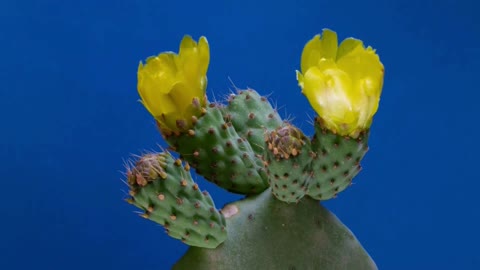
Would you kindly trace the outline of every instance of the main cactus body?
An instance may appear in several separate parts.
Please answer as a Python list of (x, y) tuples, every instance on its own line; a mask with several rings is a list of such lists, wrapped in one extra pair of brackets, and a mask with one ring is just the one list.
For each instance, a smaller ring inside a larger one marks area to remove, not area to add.
[[(208, 44), (204, 38), (197, 44), (187, 36), (182, 42), (179, 55), (168, 53), (169, 62), (163, 60), (165, 56), (150, 58), (145, 66), (141, 65), (139, 71), (139, 92), (143, 99), (154, 96), (157, 90), (161, 92), (161, 98), (154, 103), (149, 100), (142, 100), (156, 120), (161, 133), (172, 151), (143, 155), (126, 173), (130, 190), (128, 202), (143, 210), (141, 216), (162, 225), (170, 236), (178, 239), (192, 247), (173, 268), (178, 269), (376, 269), (375, 264), (350, 231), (332, 214), (317, 202), (335, 197), (351, 184), (353, 178), (360, 170), (360, 162), (367, 151), (370, 119), (363, 119), (362, 107), (349, 106), (353, 111), (344, 118), (328, 118), (339, 112), (320, 114), (315, 121), (315, 134), (310, 138), (291, 123), (283, 121), (267, 99), (251, 88), (231, 94), (225, 103), (210, 103), (199, 94), (206, 88), (205, 65)], [(191, 176), (191, 169), (206, 179), (231, 192), (245, 195), (245, 199), (226, 205), (220, 211), (215, 205), (213, 199), (194, 182)], [(312, 91), (327, 92), (336, 86), (327, 82), (311, 90), (309, 70), (302, 56), (302, 70), (305, 74), (299, 79), (300, 86), (312, 96)], [(307, 44), (304, 54), (316, 49)], [(162, 98), (167, 100), (168, 108), (161, 107)], [(325, 111), (330, 108), (322, 103), (318, 107)], [(351, 78), (351, 83), (359, 76), (356, 72)], [(371, 104), (367, 103), (367, 112), (371, 112)], [(152, 69), (160, 62), (166, 65)], [(184, 92), (178, 93), (180, 85)], [(324, 74), (331, 73), (329, 68)]]
[(332, 214), (315, 200), (306, 197), (297, 204), (286, 204), (276, 199), (269, 189), (258, 195), (252, 196), (244, 200), (226, 205), (222, 211), (226, 217), (228, 238), (215, 249), (208, 249), (196, 247), (191, 247), (180, 261), (172, 269), (177, 270), (196, 269), (200, 270), (223, 269), (283, 269), (287, 270), (350, 269), (376, 269), (374, 262), (364, 250), (350, 230), (345, 226)]

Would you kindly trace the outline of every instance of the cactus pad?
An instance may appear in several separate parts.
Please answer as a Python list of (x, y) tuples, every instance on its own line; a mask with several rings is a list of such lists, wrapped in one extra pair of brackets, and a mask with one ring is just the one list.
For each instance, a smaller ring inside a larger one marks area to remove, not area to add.
[(315, 124), (315, 134), (312, 140), (312, 150), (316, 152), (316, 156), (312, 162), (312, 167), (314, 174), (310, 182), (309, 190), (307, 194), (311, 197), (318, 200), (327, 200), (334, 197), (349, 186), (354, 176), (358, 174), (361, 169), (360, 162), (363, 157), (366, 153), (368, 149), (367, 145), (369, 132), (367, 131), (360, 133), (357, 138), (351, 138), (347, 136), (341, 136), (334, 134), (321, 126), (318, 120)]
[(265, 171), (261, 159), (256, 156), (247, 140), (238, 135), (235, 129), (230, 122), (225, 122), (220, 105), (210, 104), (203, 116), (194, 121), (194, 127), (186, 133), (168, 136), (167, 140), (180, 155), (184, 159), (190, 163), (197, 173), (203, 176), (208, 180), (227, 190), (235, 193), (248, 194), (254, 194), (259, 193), (268, 188), (268, 183)]
[(267, 147), (265, 151), (264, 158), (270, 185), (273, 193), (276, 198), (287, 203), (298, 202), (305, 194), (308, 188), (308, 184), (312, 173), (310, 163), (313, 154), (310, 148), (310, 142), (302, 132), (291, 124), (285, 123), (284, 125), (271, 132), (265, 136), (265, 140)]
[(255, 153), (261, 155), (264, 151), (264, 133), (273, 130), (281, 125), (282, 121), (276, 110), (271, 106), (266, 97), (261, 96), (255, 91), (251, 89), (239, 91), (237, 95), (231, 94), (228, 99), (228, 104), (225, 108), (225, 117), (226, 121), (231, 122), (238, 134), (247, 139)]
[(170, 154), (164, 152), (159, 154), (148, 154), (141, 157), (127, 174), (131, 198), (126, 200), (144, 211), (141, 216), (164, 226), (167, 233), (172, 237), (181, 240), (189, 245), (207, 248), (215, 248), (226, 239), (225, 218), (216, 208), (209, 194), (200, 190), (197, 184), (192, 181), (188, 164), (183, 166), (181, 160), (174, 160)]

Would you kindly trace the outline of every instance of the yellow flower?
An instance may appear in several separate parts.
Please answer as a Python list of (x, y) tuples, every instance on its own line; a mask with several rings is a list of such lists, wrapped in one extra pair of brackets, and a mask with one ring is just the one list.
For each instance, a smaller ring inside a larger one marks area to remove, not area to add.
[(202, 36), (197, 43), (190, 36), (186, 35), (182, 40), (180, 45), (178, 54), (171, 52), (164, 52), (156, 56), (149, 57), (144, 65), (140, 63), (137, 74), (138, 78), (137, 88), (143, 104), (146, 108), (155, 118), (161, 130), (168, 133), (181, 131), (189, 128), (192, 124), (192, 116), (199, 116), (201, 109), (205, 107), (207, 102), (205, 94), (207, 79), (206, 75), (210, 58), (209, 46), (206, 38)]
[(384, 67), (375, 51), (371, 47), (365, 48), (362, 41), (354, 38), (347, 38), (338, 47), (337, 34), (329, 29), (324, 29), (321, 38), (318, 34), (305, 45), (301, 59), (301, 73), (297, 70), (297, 79), (300, 87), (314, 109), (319, 115), (324, 126), (338, 134), (356, 137), (359, 132), (370, 127), (373, 115), (376, 113), (383, 85)]

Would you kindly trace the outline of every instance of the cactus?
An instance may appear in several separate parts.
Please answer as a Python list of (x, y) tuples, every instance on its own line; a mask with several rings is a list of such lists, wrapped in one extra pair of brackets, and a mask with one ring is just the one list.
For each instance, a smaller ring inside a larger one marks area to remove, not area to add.
[(140, 158), (133, 169), (128, 172), (127, 180), (130, 187), (130, 202), (144, 211), (141, 216), (163, 225), (168, 235), (180, 240), (189, 245), (208, 248), (215, 247), (226, 239), (225, 219), (215, 207), (214, 203), (207, 191), (202, 192), (197, 184), (193, 182), (189, 170), (189, 165), (182, 166), (181, 160), (176, 160), (168, 153), (164, 152), (157, 154), (148, 154)]
[[(356, 39), (350, 38), (338, 45), (336, 33), (325, 28), (321, 36), (317, 35), (307, 43), (302, 54), (301, 71), (296, 71), (300, 88), (318, 115), (314, 123), (314, 135), (309, 137), (291, 123), (281, 119), (268, 100), (253, 89), (243, 90), (229, 96), (226, 103), (210, 103), (206, 96), (206, 74), (210, 57), (208, 42), (202, 36), (197, 44), (190, 36), (183, 37), (178, 54), (167, 52), (147, 59), (146, 65), (140, 64), (138, 72), (138, 91), (147, 110), (152, 114), (163, 137), (170, 146), (169, 151), (147, 154), (139, 158), (127, 172), (127, 180), (130, 190), (127, 201), (142, 210), (141, 216), (162, 225), (170, 236), (180, 240), (191, 247), (173, 268), (180, 269), (376, 269), (375, 263), (347, 227), (318, 202), (335, 197), (349, 186), (360, 170), (360, 163), (368, 148), (368, 140), (373, 116), (377, 110), (383, 82), (383, 66), (374, 50)], [(206, 179), (231, 192), (245, 195), (244, 199), (228, 204), (218, 211), (208, 192), (201, 192), (199, 186), (191, 179), (190, 168)]]
[(267, 178), (263, 165), (262, 160), (256, 156), (251, 146), (245, 138), (239, 135), (233, 125), (229, 122), (225, 121), (220, 105), (211, 104), (205, 110), (204, 114), (199, 119), (195, 120), (193, 125), (187, 132), (174, 135), (166, 136), (167, 141), (179, 154), (182, 158), (190, 163), (195, 168), (197, 173), (202, 175), (208, 180), (213, 182), (229, 191), (242, 194), (254, 194), (265, 190), (268, 186)]
[(266, 148), (264, 152), (264, 158), (272, 190), (273, 195), (280, 200), (289, 203), (297, 202), (304, 197), (309, 187), (309, 183), (313, 174), (311, 163), (311, 159), (315, 155), (310, 148), (310, 144), (305, 135), (299, 129), (288, 123), (268, 133), (265, 140)]

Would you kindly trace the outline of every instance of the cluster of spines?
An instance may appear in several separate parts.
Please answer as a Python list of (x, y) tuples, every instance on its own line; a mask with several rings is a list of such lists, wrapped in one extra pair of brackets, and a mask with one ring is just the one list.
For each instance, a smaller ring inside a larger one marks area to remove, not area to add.
[(169, 153), (164, 152), (157, 154), (148, 154), (141, 157), (127, 173), (127, 181), (130, 188), (128, 202), (138, 207), (144, 211), (141, 216), (163, 225), (167, 233), (172, 237), (181, 240), (189, 245), (208, 248), (214, 248), (226, 239), (225, 219), (221, 213), (216, 209), (213, 201), (207, 191), (200, 191), (198, 184), (194, 183), (190, 175), (188, 163), (183, 165), (180, 159), (175, 160)]
[(263, 157), (269, 178), (269, 183), (272, 188), (272, 192), (275, 197), (287, 203), (298, 202), (307, 192), (310, 179), (312, 174), (310, 163), (312, 153), (310, 149), (310, 144), (306, 137), (299, 129), (288, 123), (285, 124), (269, 133), (265, 135), (265, 143), (267, 147)]

